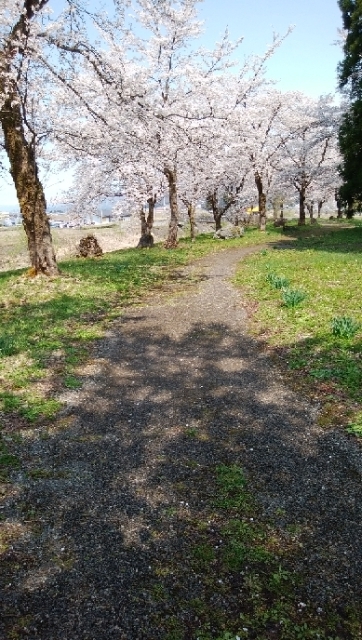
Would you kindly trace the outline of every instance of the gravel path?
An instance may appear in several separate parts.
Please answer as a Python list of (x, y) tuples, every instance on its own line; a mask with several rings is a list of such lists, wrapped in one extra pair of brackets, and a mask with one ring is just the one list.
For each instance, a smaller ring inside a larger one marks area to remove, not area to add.
[[(184, 547), (188, 532), (170, 514), (185, 513), (185, 520), (200, 512), (208, 489), (197, 481), (201, 470), (214, 468), (214, 464), (235, 462), (245, 469), (249, 483), (264, 512), (281, 530), (293, 525), (298, 532), (298, 545), (293, 550), (293, 565), (307, 576), (304, 596), (322, 608), (331, 599), (339, 606), (361, 599), (362, 551), (361, 521), (362, 511), (361, 471), (362, 453), (355, 443), (339, 432), (324, 430), (316, 425), (316, 408), (287, 388), (257, 342), (246, 335), (246, 320), (240, 293), (229, 282), (240, 259), (251, 250), (238, 249), (208, 257), (187, 271), (202, 278), (196, 290), (129, 310), (99, 345), (94, 358), (83, 371), (83, 389), (63, 396), (67, 406), (47, 437), (29, 436), (28, 454), (24, 464), (29, 473), (19, 476), (13, 497), (4, 508), (5, 518), (20, 533), (5, 559), (15, 570), (11, 583), (3, 584), (1, 637), (53, 640), (151, 640), (165, 637), (156, 620), (168, 613), (160, 598), (155, 598), (155, 583), (161, 573), (160, 558), (177, 558)], [(190, 574), (179, 588), (202, 598), (197, 577)]]

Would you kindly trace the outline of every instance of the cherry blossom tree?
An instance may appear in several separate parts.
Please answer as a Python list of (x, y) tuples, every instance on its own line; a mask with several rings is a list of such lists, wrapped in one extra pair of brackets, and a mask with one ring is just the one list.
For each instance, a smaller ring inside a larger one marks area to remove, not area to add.
[(26, 0), (16, 2), (6, 1), (2, 8), (0, 15), (0, 118), (4, 139), (4, 147), (9, 158), (10, 170), (15, 186), (23, 219), (23, 224), (27, 235), (31, 264), (35, 273), (41, 272), (51, 275), (58, 273), (51, 237), (43, 188), (39, 178), (36, 154), (37, 133), (31, 122), (31, 100), (28, 95), (28, 78), (32, 61), (39, 52), (36, 37), (39, 31), (39, 16), (45, 9), (48, 0)]
[[(267, 61), (280, 42), (276, 37), (264, 56), (248, 58), (236, 74), (229, 71), (233, 65), (232, 56), (241, 42), (231, 43), (227, 32), (211, 53), (195, 47), (201, 27), (197, 19), (195, 0), (167, 0), (161, 3), (154, 0), (138, 0), (135, 14), (141, 28), (142, 38), (132, 30), (116, 30), (111, 22), (100, 27), (106, 32), (107, 49), (97, 53), (105, 58), (107, 70), (106, 80), (100, 76), (94, 80), (85, 105), (78, 100), (78, 113), (83, 114), (74, 122), (65, 122), (67, 109), (63, 106), (63, 122), (53, 127), (64, 154), (69, 153), (87, 168), (87, 153), (93, 157), (92, 166), (98, 169), (103, 178), (94, 179), (94, 185), (122, 183), (124, 192), (130, 193), (143, 184), (142, 202), (148, 201), (151, 207), (157, 193), (163, 192), (159, 185), (167, 185), (170, 207), (170, 222), (166, 246), (173, 247), (177, 243), (179, 183), (183, 181), (182, 192), (192, 210), (192, 200), (207, 187), (229, 194), (225, 211), (238, 200), (248, 170), (240, 165), (240, 153), (232, 139), (232, 115), (246, 99), (258, 93), (265, 84), (263, 73)], [(84, 97), (84, 87), (90, 86), (89, 71), (85, 70), (80, 95)], [(189, 166), (195, 166), (193, 184), (185, 185), (184, 176), (190, 175)], [(88, 107), (94, 94), (94, 113), (102, 114), (102, 118), (95, 117)], [(57, 104), (66, 104), (66, 97), (58, 97)], [(224, 153), (233, 147), (235, 155)], [(235, 166), (235, 158), (239, 159), (239, 167)], [(226, 168), (226, 162), (234, 164)], [(221, 221), (217, 213), (217, 225)]]
[[(102, 120), (102, 114), (97, 109), (96, 100), (91, 107), (84, 94), (85, 89), (79, 81), (79, 64), (87, 65), (95, 77), (102, 77), (104, 87), (109, 76), (106, 57), (100, 57), (95, 46), (89, 37), (89, 25), (92, 20), (94, 24), (102, 25), (104, 21), (101, 13), (91, 14), (82, 0), (63, 0), (59, 13), (54, 13), (55, 2), (51, 0), (4, 0), (0, 9), (0, 120), (3, 136), (3, 145), (8, 156), (11, 174), (16, 190), (28, 243), (32, 272), (55, 275), (58, 271), (46, 210), (45, 195), (39, 175), (40, 147), (53, 136), (52, 119), (49, 115), (50, 97), (60, 87), (73, 101), (71, 117), (75, 118), (75, 109), (77, 101), (89, 110), (94, 119)], [(122, 17), (121, 2), (117, 2), (118, 25)], [(118, 90), (118, 101), (122, 100), (121, 90)], [(120, 79), (123, 71), (121, 66), (119, 72)]]
[(293, 184), (298, 193), (299, 199), (299, 224), (304, 225), (306, 221), (306, 200), (313, 187), (320, 184), (324, 181), (330, 182), (335, 180), (335, 186), (338, 186), (338, 154), (336, 150), (336, 137), (340, 116), (340, 108), (334, 105), (330, 97), (322, 97), (318, 100), (314, 101), (299, 93), (285, 94), (285, 100), (288, 105), (283, 114), (283, 125), (284, 131), (281, 135), (283, 153), (282, 168), (285, 181)]

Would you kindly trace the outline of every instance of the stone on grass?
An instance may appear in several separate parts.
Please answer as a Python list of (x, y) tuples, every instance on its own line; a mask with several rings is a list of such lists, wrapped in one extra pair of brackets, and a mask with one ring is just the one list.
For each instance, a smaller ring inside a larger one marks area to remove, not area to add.
[(244, 227), (234, 226), (228, 226), (222, 228), (215, 232), (214, 236), (212, 237), (215, 239), (231, 239), (244, 236)]
[(103, 255), (103, 252), (96, 237), (92, 234), (90, 234), (85, 237), (81, 238), (78, 246), (78, 250), (76, 256), (77, 258), (84, 257), (99, 257)]
[(273, 226), (276, 227), (282, 227), (284, 229), (286, 225), (286, 221), (282, 218), (280, 218), (275, 220), (274, 221)]

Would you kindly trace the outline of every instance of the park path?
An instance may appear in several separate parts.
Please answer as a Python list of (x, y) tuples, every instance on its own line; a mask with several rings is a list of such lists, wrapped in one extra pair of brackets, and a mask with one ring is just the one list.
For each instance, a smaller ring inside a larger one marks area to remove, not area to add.
[[(244, 468), (251, 488), (265, 513), (282, 530), (295, 527), (294, 566), (307, 576), (306, 596), (323, 609), (328, 600), (346, 602), (361, 598), (362, 552), (362, 496), (361, 485), (362, 453), (355, 443), (337, 431), (322, 430), (316, 423), (316, 408), (306, 399), (289, 390), (263, 350), (262, 345), (248, 336), (241, 293), (229, 282), (240, 260), (253, 249), (232, 249), (203, 259), (185, 271), (185, 278), (193, 277), (200, 282), (189, 290), (128, 310), (99, 344), (93, 359), (83, 369), (83, 389), (65, 394), (66, 406), (47, 438), (29, 439), (27, 465), (44, 471), (37, 476), (19, 478), (18, 489), (8, 507), (8, 513), (24, 523), (24, 533), (13, 546), (11, 561), (17, 567), (10, 584), (5, 584), (0, 638), (7, 640), (9, 629), (17, 628), (17, 637), (47, 640), (151, 640), (165, 637), (156, 620), (168, 615), (155, 595), (160, 558), (176, 557), (187, 532), (171, 514), (200, 514), (207, 487), (198, 485), (199, 471), (234, 462)], [(202, 598), (201, 586), (193, 575), (185, 575), (185, 594)]]

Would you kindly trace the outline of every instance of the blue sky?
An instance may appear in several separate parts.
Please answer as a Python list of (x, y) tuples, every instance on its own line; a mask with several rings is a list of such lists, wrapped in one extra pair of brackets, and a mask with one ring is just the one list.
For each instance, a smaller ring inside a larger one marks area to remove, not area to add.
[(341, 15), (336, 0), (205, 0), (200, 5), (200, 14), (205, 23), (205, 39), (209, 47), (218, 39), (225, 26), (229, 27), (230, 35), (234, 38), (241, 36), (245, 38), (241, 50), (244, 53), (262, 53), (271, 41), (273, 32), (284, 34), (290, 25), (295, 25), (293, 33), (289, 35), (269, 63), (269, 76), (279, 81), (278, 87), (282, 90), (299, 90), (313, 97), (334, 92), (336, 88), (336, 67), (342, 56), (340, 47), (333, 44), (338, 39), (338, 30), (341, 26)]
[[(341, 16), (336, 0), (238, 0), (205, 0), (200, 5), (200, 17), (204, 22), (203, 44), (211, 48), (220, 37), (227, 25), (232, 38), (244, 37), (244, 42), (240, 50), (241, 54), (263, 53), (272, 40), (273, 32), (284, 34), (290, 25), (295, 25), (294, 29), (268, 63), (268, 76), (278, 81), (278, 87), (283, 91), (298, 90), (312, 97), (334, 92), (336, 88), (336, 67), (342, 56), (340, 47), (334, 44), (338, 37), (338, 30), (341, 26)], [(0, 207), (17, 204), (16, 195), (9, 176), (8, 180), (0, 180)], [(53, 177), (52, 184), (45, 185), (47, 198), (51, 198), (59, 188)]]

